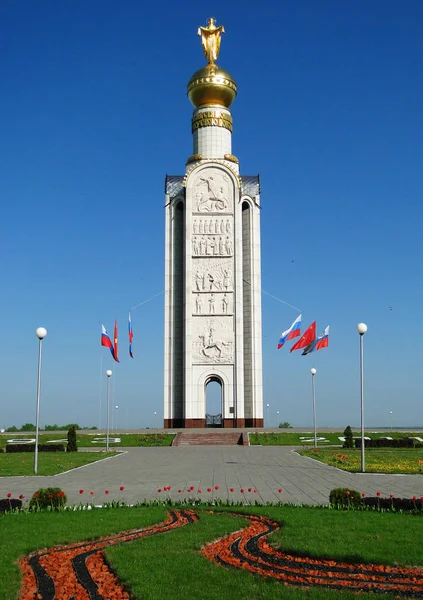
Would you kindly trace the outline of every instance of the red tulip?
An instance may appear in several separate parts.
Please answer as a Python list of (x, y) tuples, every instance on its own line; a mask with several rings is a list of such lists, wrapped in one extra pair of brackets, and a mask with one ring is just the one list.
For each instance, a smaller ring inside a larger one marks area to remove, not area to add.
[(395, 495), (391, 493), (390, 496), (390, 498), (393, 498), (394, 496)]
[(57, 497), (61, 497), (62, 495), (62, 494), (60, 491), (58, 494), (57, 492)]
[(420, 499), (423, 503), (423, 497), (422, 497)]
[(365, 493), (362, 493), (362, 497), (364, 498), (365, 497)]
[(248, 492), (251, 492), (252, 490), (252, 488), (248, 488)]
[(230, 492), (234, 492), (234, 488), (230, 488)]
[(171, 487), (172, 486), (168, 486), (168, 491), (170, 491)]
[(219, 488), (220, 487), (216, 485), (215, 488), (215, 490), (218, 490)]
[(7, 497), (10, 498), (12, 494), (10, 492), (9, 494), (8, 492)]
[(25, 498), (26, 497), (22, 494), (20, 494), (19, 496), (19, 500), (20, 498), (21, 500)]
[(198, 489), (198, 493), (202, 493), (202, 489)]
[(120, 491), (123, 491), (124, 490), (124, 486), (120, 486)]
[(413, 500), (416, 500), (418, 498), (415, 496), (413, 496)]
[(376, 493), (377, 497), (380, 497), (381, 493), (379, 492)]
[(278, 489), (278, 492), (281, 493), (282, 493), (283, 490), (282, 489)]
[(54, 494), (51, 494), (49, 496), (51, 500), (54, 496), (52, 495)]
[(90, 495), (94, 495), (94, 491), (90, 491)]
[(38, 498), (38, 496), (39, 496), (37, 492), (36, 494), (35, 492), (34, 497)]
[(244, 493), (244, 489), (242, 487), (240, 490), (240, 493)]
[(347, 497), (348, 496), (350, 495), (350, 491), (348, 489), (346, 492)]
[(207, 487), (207, 492), (209, 492), (209, 494), (212, 490), (213, 489), (209, 487), (208, 489)]
[(255, 492), (253, 493), (257, 493), (257, 489), (252, 490)]
[(158, 493), (162, 493), (160, 492), (162, 491), (160, 487), (158, 490)]
[(182, 493), (182, 490), (180, 489), (179, 488), (178, 493)]
[(105, 490), (105, 493), (106, 495), (109, 494), (109, 490)]
[(81, 494), (83, 494), (84, 490), (82, 489), (80, 489), (79, 492)]

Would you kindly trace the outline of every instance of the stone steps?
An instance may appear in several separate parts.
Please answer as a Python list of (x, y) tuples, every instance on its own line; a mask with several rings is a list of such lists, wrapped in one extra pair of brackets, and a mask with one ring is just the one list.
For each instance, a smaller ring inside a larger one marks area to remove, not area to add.
[(223, 445), (227, 446), (234, 445), (243, 445), (243, 434), (238, 432), (232, 433), (231, 432), (225, 433), (211, 433), (207, 431), (203, 433), (197, 433), (181, 432), (177, 434), (173, 442), (173, 446), (212, 445)]

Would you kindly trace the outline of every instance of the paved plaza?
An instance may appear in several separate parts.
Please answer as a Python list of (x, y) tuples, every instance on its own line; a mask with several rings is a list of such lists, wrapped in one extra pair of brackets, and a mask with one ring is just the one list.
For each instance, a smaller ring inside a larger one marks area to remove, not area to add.
[[(393, 494), (397, 497), (423, 496), (423, 475), (350, 474), (297, 454), (293, 447), (192, 446), (186, 447), (129, 448), (122, 454), (60, 475), (45, 477), (10, 477), (0, 478), (0, 497), (6, 497), (7, 492), (18, 498), (20, 493), (29, 498), (38, 487), (58, 486), (66, 492), (69, 504), (92, 500), (96, 504), (122, 498), (129, 504), (164, 496), (158, 489), (171, 485), (170, 496), (174, 499), (191, 496), (187, 491), (190, 486), (202, 490), (201, 496), (207, 499), (212, 498), (206, 488), (213, 488), (213, 493), (216, 498), (252, 501), (315, 504), (327, 504), (331, 489), (338, 487), (351, 487), (372, 496), (379, 490), (382, 496)], [(248, 493), (248, 488), (256, 489), (258, 493)], [(124, 492), (120, 492), (119, 486), (124, 486)], [(242, 487), (245, 491), (244, 495), (239, 492)], [(107, 495), (103, 492), (107, 489), (111, 492)], [(80, 496), (79, 489), (85, 490)]]

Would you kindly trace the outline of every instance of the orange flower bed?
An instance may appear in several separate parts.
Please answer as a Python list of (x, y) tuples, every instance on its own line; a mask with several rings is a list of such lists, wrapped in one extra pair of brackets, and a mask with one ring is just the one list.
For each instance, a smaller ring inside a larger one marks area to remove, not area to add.
[(389, 567), (384, 565), (366, 564), (350, 564), (334, 560), (322, 560), (290, 555), (270, 547), (265, 538), (279, 527), (277, 523), (263, 517), (247, 516), (250, 524), (247, 528), (207, 545), (202, 551), (203, 555), (217, 564), (241, 568), (266, 577), (271, 577), (287, 584), (309, 587), (317, 586), (340, 590), (347, 588), (358, 593), (363, 591), (388, 593), (403, 596), (423, 597), (423, 569)]
[(78, 542), (65, 546), (60, 546), (36, 552), (24, 558), (20, 559), (19, 564), (23, 574), (23, 581), (20, 593), (19, 600), (68, 600), (72, 598), (80, 600), (130, 600), (130, 595), (109, 568), (105, 560), (104, 549), (108, 546), (131, 541), (171, 530), (188, 524), (197, 521), (198, 517), (191, 511), (185, 510), (179, 511), (170, 511), (168, 519), (162, 523), (141, 529), (136, 529), (112, 535), (88, 542)]

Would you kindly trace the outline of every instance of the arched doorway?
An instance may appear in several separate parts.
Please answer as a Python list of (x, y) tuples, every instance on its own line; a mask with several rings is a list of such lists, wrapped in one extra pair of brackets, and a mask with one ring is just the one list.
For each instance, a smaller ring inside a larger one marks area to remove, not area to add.
[(224, 426), (222, 417), (223, 411), (223, 383), (219, 377), (215, 376), (211, 376), (205, 381), (206, 416), (205, 414), (206, 427), (216, 428)]

